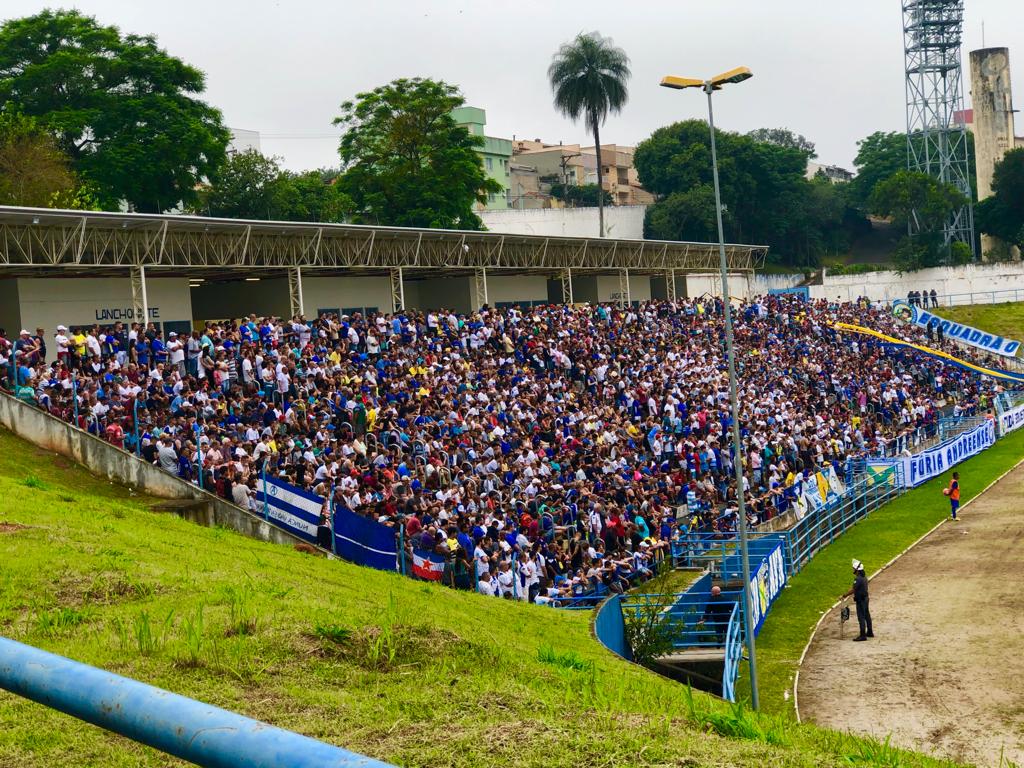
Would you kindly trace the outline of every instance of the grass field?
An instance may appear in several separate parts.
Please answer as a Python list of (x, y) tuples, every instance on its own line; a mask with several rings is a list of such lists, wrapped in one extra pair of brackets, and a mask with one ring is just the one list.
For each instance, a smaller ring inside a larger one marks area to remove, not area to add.
[[(19, 640), (405, 766), (542, 766), (546, 768), (614, 766), (950, 766), (867, 740), (731, 708), (611, 655), (591, 638), (588, 615), (487, 599), (311, 556), (216, 529), (206, 529), (149, 509), (149, 500), (91, 476), (65, 460), (32, 447), (0, 430), (0, 611), (0, 632)], [(161, 754), (16, 697), (0, 693), (0, 767), (23, 768), (64, 765), (110, 767), (180, 765)]]
[(947, 307), (941, 307), (935, 311), (942, 317), (975, 327), (989, 333), (993, 333), (1006, 337), (1020, 340), (1024, 332), (1024, 302)]
[[(792, 685), (799, 658), (819, 618), (852, 584), (851, 559), (861, 559), (870, 575), (927, 532), (949, 513), (949, 504), (939, 490), (949, 482), (949, 472), (912, 490), (874, 512), (821, 552), (801, 571), (792, 577), (771, 610), (757, 643), (762, 710), (772, 713), (793, 714)], [(961, 475), (962, 502), (967, 502), (1024, 457), (1024, 429), (998, 442), (993, 448), (956, 466)]]

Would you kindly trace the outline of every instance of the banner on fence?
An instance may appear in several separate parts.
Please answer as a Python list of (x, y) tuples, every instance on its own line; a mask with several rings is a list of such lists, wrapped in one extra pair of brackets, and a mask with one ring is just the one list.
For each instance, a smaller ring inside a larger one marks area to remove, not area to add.
[(902, 486), (906, 488), (913, 487), (941, 474), (960, 462), (990, 447), (995, 441), (995, 430), (993, 421), (986, 421), (948, 441), (909, 457), (895, 458), (894, 463), (902, 465)]
[(263, 478), (262, 497), (265, 501), (267, 517), (269, 521), (312, 544), (317, 544), (317, 530), (324, 501), (321, 497), (275, 478)]
[(755, 636), (759, 633), (769, 609), (780, 593), (786, 582), (787, 576), (784, 559), (784, 547), (783, 542), (779, 541), (778, 545), (765, 557), (761, 561), (752, 575), (749, 587), (749, 592), (751, 611), (751, 624)]
[(829, 466), (827, 476), (829, 488), (834, 495), (841, 498), (846, 492), (846, 485), (839, 477), (834, 467)]
[[(334, 541), (336, 553), (343, 558), (357, 564), (392, 571), (397, 570), (397, 548), (395, 530), (344, 508), (336, 508), (334, 512)], [(318, 495), (275, 478), (268, 477), (263, 480), (262, 490), (265, 501), (268, 521), (313, 544), (318, 544), (317, 531), (325, 500)]]
[(382, 570), (397, 570), (397, 546), (395, 529), (355, 513), (345, 507), (336, 507), (334, 513), (334, 533), (336, 554), (352, 562)]
[(412, 570), (413, 574), (420, 578), (433, 581), (440, 581), (443, 575), (445, 566), (445, 559), (441, 556), (414, 548), (412, 558)]
[(969, 345), (1001, 356), (1012, 357), (1016, 356), (1021, 346), (1021, 342), (986, 333), (978, 329), (947, 320), (901, 300), (895, 300), (893, 304), (893, 314), (924, 329), (930, 325), (940, 327), (946, 339), (955, 339)]
[(1004, 435), (1021, 427), (1024, 423), (1024, 404), (1022, 404), (1003, 412), (1000, 416), (1000, 434)]

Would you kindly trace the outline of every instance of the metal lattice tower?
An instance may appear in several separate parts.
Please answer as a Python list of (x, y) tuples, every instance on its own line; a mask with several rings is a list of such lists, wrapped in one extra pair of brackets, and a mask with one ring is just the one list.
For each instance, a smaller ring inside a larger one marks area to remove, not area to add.
[[(931, 176), (955, 186), (971, 200), (968, 154), (969, 149), (964, 121), (955, 119), (955, 114), (963, 110), (961, 53), (961, 44), (964, 8), (964, 0), (902, 0), (903, 13), (908, 151), (908, 168)], [(945, 246), (962, 241), (975, 253), (973, 206), (969, 203), (951, 215), (944, 228)], [(920, 223), (915, 215), (910, 222), (911, 234), (920, 233)]]

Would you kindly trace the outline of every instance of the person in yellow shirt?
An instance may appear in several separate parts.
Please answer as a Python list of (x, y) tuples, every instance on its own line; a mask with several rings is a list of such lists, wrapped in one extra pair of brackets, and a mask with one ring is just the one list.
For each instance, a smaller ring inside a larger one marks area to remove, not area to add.
[(87, 337), (79, 328), (72, 337), (71, 340), (74, 351), (74, 356), (78, 366), (84, 365), (86, 354), (86, 345)]

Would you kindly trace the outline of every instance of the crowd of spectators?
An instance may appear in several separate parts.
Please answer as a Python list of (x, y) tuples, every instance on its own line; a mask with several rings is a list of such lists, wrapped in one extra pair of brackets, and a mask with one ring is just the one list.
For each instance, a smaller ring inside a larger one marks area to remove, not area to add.
[[(721, 300), (707, 297), (626, 307), (549, 305), (473, 312), (419, 311), (283, 320), (271, 317), (212, 322), (186, 336), (139, 325), (27, 331), (10, 340), (0, 332), (0, 364), (5, 383), (17, 396), (236, 503), (259, 513), (258, 479), (265, 472), (398, 530), (411, 558), (413, 550), (444, 555), (448, 582), (491, 594), (565, 604), (597, 591), (619, 591), (654, 572), (680, 531), (734, 531), (737, 513)], [(864, 300), (842, 303), (770, 295), (743, 302), (735, 310), (744, 488), (752, 527), (786, 510), (786, 488), (829, 465), (843, 475), (857, 457), (894, 453), (906, 445), (908, 436), (933, 427), (942, 413), (968, 413), (987, 408), (994, 385), (969, 372), (912, 350), (889, 348), (869, 338), (837, 333), (831, 323), (845, 321), (920, 342), (922, 330), (897, 322), (887, 307)]]

